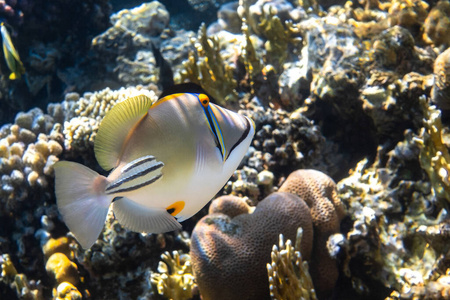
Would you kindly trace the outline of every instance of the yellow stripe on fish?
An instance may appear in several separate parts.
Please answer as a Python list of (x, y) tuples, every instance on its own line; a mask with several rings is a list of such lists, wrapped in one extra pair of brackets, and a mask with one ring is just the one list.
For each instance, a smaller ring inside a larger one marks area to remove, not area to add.
[(83, 247), (88, 248), (95, 242), (103, 227), (109, 207), (112, 202), (114, 215), (123, 226), (135, 231), (158, 233), (181, 229), (180, 222), (189, 218), (201, 209), (222, 187), (237, 167), (247, 151), (255, 131), (254, 124), (250, 119), (212, 103), (211, 98), (198, 87), (194, 87), (194, 91), (182, 90), (193, 85), (180, 85), (173, 88), (173, 93), (165, 91), (162, 98), (153, 104), (151, 100), (144, 96), (133, 97), (115, 105), (105, 117), (99, 128), (94, 145), (95, 156), (101, 167), (107, 170), (113, 169), (106, 178), (82, 165), (70, 162), (58, 162), (55, 166), (55, 190), (58, 207), (66, 224)]

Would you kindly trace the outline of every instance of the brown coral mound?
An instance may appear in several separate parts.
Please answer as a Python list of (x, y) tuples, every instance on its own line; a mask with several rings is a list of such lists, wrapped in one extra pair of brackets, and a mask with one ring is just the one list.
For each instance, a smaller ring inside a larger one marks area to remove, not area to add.
[[(252, 214), (246, 213), (244, 200), (235, 197), (225, 196), (217, 198), (211, 206), (210, 213), (199, 221), (192, 234), (191, 251), (191, 257), (194, 274), (203, 299), (269, 299), (269, 287), (266, 269), (266, 264), (271, 261), (270, 255), (272, 247), (277, 242), (278, 236), (281, 232), (287, 239), (295, 239), (297, 227), (303, 227), (302, 251), (303, 258), (309, 258), (312, 247), (313, 233), (311, 216), (307, 204), (292, 193), (273, 193), (260, 202)], [(227, 214), (221, 212), (222, 207)], [(248, 206), (247, 211), (252, 210)]]
[(329, 177), (323, 173), (315, 170), (298, 170), (290, 174), (279, 190), (281, 192), (286, 192), (295, 194), (305, 201), (310, 208), (314, 230), (314, 242), (313, 251), (315, 255), (311, 258), (310, 267), (310, 272), (313, 279), (315, 288), (319, 298), (329, 297), (332, 290), (338, 277), (338, 269), (335, 261), (329, 254), (325, 245), (330, 235), (339, 232), (340, 222), (345, 215), (345, 210), (343, 204), (337, 195), (334, 181)]
[(273, 193), (260, 202), (254, 210), (242, 199), (234, 196), (223, 196), (213, 201), (208, 214), (198, 222), (192, 234), (191, 257), (194, 275), (203, 299), (269, 299), (269, 287), (265, 267), (269, 263), (272, 246), (277, 243), (278, 234), (282, 233), (288, 239), (294, 240), (298, 226), (303, 228), (303, 234), (301, 252), (303, 259), (311, 261), (310, 268), (317, 294), (322, 299), (330, 297), (337, 279), (338, 271), (336, 262), (328, 253), (326, 245), (328, 238), (331, 234), (339, 232), (340, 221), (345, 215), (344, 207), (336, 193), (335, 184), (331, 178), (321, 172), (313, 170), (299, 170), (292, 173), (281, 187), (279, 192)]

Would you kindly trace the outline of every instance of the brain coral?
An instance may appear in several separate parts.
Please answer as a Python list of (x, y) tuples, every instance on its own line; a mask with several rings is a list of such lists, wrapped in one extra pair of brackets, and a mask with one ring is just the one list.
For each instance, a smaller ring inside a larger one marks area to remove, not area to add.
[[(271, 247), (277, 242), (277, 237), (281, 233), (288, 239), (294, 240), (298, 226), (303, 228), (303, 235), (301, 252), (304, 259), (309, 260), (312, 249), (317, 257), (311, 267), (318, 269), (315, 273), (324, 296), (329, 296), (336, 281), (337, 268), (335, 262), (330, 266), (331, 258), (326, 249), (326, 236), (339, 231), (339, 222), (344, 215), (344, 209), (336, 195), (333, 181), (327, 176), (320, 172), (312, 170), (303, 170), (292, 173), (281, 189), (292, 193), (280, 192), (273, 193), (260, 202), (255, 208), (249, 207), (243, 199), (230, 196), (220, 197), (213, 201), (208, 214), (198, 222), (192, 234), (191, 249), (191, 257), (194, 274), (203, 299), (269, 299), (269, 288), (265, 265), (270, 262)], [(323, 272), (326, 268), (332, 273), (328, 279)], [(315, 239), (317, 230), (319, 239)]]
[(323, 173), (315, 170), (298, 170), (290, 174), (279, 190), (281, 192), (286, 192), (295, 194), (305, 201), (310, 208), (314, 230), (314, 246), (313, 251), (315, 254), (311, 259), (311, 275), (314, 281), (315, 288), (319, 297), (326, 295), (331, 291), (330, 287), (333, 287), (338, 277), (338, 271), (335, 260), (328, 254), (328, 250), (324, 247), (330, 235), (339, 232), (340, 222), (345, 215), (345, 210), (343, 204), (337, 195), (336, 186), (333, 180)]
[(269, 297), (269, 289), (266, 266), (270, 259), (271, 248), (277, 241), (280, 232), (291, 239), (295, 238), (297, 228), (302, 227), (304, 231), (304, 242), (302, 246), (302, 252), (305, 257), (310, 257), (313, 236), (311, 218), (307, 204), (294, 195), (286, 193), (274, 193), (261, 201), (252, 214), (246, 213), (252, 209), (246, 205), (244, 200), (236, 197), (228, 196), (220, 197), (213, 202), (210, 209), (210, 214), (201, 219), (193, 231), (191, 246), (191, 256), (194, 273), (203, 299), (264, 299)]

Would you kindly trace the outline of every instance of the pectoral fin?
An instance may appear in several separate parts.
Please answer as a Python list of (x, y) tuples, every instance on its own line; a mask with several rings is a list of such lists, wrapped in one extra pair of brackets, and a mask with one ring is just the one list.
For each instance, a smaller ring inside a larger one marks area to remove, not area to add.
[(127, 198), (122, 198), (112, 203), (115, 217), (117, 218), (120, 224), (133, 231), (153, 233), (161, 233), (181, 229), (182, 225), (171, 215), (163, 208), (153, 208), (151, 209), (143, 206)]
[(110, 194), (128, 192), (138, 189), (155, 182), (163, 176), (161, 170), (164, 165), (162, 162), (156, 160), (154, 156), (149, 155), (137, 159), (129, 163), (122, 168), (120, 176), (115, 180), (106, 186), (105, 194)]

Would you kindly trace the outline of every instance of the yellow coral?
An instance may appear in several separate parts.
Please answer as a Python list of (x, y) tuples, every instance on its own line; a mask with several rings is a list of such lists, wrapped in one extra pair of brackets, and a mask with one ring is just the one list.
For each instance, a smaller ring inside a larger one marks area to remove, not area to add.
[(256, 80), (260, 77), (263, 67), (262, 61), (256, 52), (249, 32), (249, 27), (246, 18), (242, 18), (242, 32), (245, 38), (245, 41), (242, 46), (242, 52), (241, 59), (242, 59), (248, 75), (250, 87), (252, 88), (251, 92), (254, 93), (254, 84)]
[(78, 269), (75, 263), (71, 262), (68, 257), (64, 254), (58, 252), (51, 255), (48, 260), (46, 264), (46, 270), (57, 282), (59, 284), (66, 281), (74, 285), (78, 284), (79, 280)]
[(0, 265), (2, 272), (1, 271), (0, 281), (5, 283), (10, 284), (11, 288), (15, 288), (18, 297), (21, 299), (42, 300), (43, 298), (41, 291), (37, 289), (31, 289), (26, 275), (18, 273), (12, 262), (9, 254), (4, 254), (0, 256)]
[(224, 105), (224, 103), (230, 101), (232, 102), (237, 100), (237, 93), (235, 90), (237, 83), (233, 76), (233, 68), (227, 64), (221, 56), (219, 42), (216, 37), (208, 37), (206, 31), (206, 27), (203, 23), (199, 30), (198, 36), (193, 43), (197, 52), (190, 55), (189, 59), (183, 63), (185, 69), (181, 73), (181, 81), (188, 81), (196, 83), (202, 86), (219, 104)]
[(298, 47), (302, 39), (294, 37), (299, 34), (299, 28), (295, 26), (292, 22), (287, 22), (283, 25), (279, 17), (270, 13), (269, 15), (261, 17), (261, 21), (258, 25), (262, 33), (266, 37), (265, 48), (267, 52), (266, 59), (266, 64), (272, 64), (278, 72), (282, 71), (283, 64), (286, 59), (289, 52), (288, 47), (289, 44), (294, 44)]
[(420, 154), (420, 162), (422, 167), (427, 173), (430, 179), (432, 185), (432, 189), (436, 197), (441, 200), (447, 202), (446, 207), (450, 201), (450, 182), (449, 178), (450, 174), (450, 154), (443, 140), (443, 126), (441, 120), (441, 112), (434, 106), (429, 106), (424, 97), (420, 99), (420, 101), (425, 115), (424, 122), (424, 128), (422, 128), (420, 135), (414, 139), (421, 149)]
[(151, 278), (152, 285), (156, 288), (159, 294), (169, 299), (178, 299), (176, 300), (191, 299), (193, 296), (192, 292), (196, 285), (194, 282), (194, 278), (190, 261), (190, 256), (187, 254), (182, 254), (178, 251), (173, 251), (172, 255), (168, 252), (166, 252), (161, 255), (162, 261), (159, 262), (158, 269), (159, 273), (152, 273)]
[(53, 254), (59, 252), (65, 254), (68, 258), (73, 259), (74, 255), (73, 251), (70, 247), (70, 242), (69, 238), (65, 237), (61, 237), (57, 239), (51, 238), (50, 238), (43, 247), (42, 251), (43, 251), (44, 255), (47, 259)]
[(280, 233), (279, 242), (279, 246), (274, 245), (272, 251), (272, 263), (267, 265), (270, 289), (270, 294), (272, 299), (296, 299), (313, 300), (317, 299), (311, 277), (309, 273), (308, 263), (302, 260), (302, 257), (300, 251), (300, 246), (303, 229), (298, 227), (296, 239), (295, 248), (292, 244), (291, 240), (284, 241), (284, 236)]
[(61, 282), (55, 290), (54, 288), (53, 295), (55, 300), (79, 300), (83, 299), (81, 294), (75, 286), (68, 282)]

